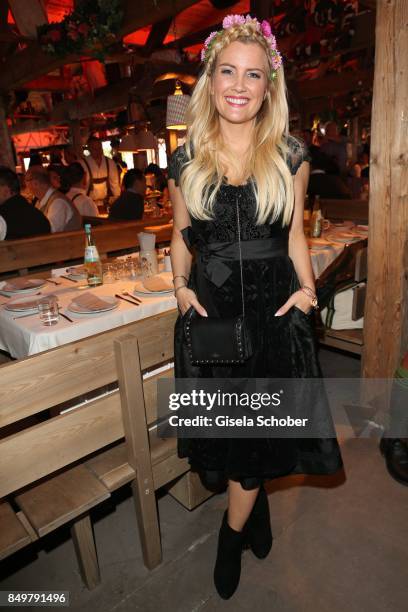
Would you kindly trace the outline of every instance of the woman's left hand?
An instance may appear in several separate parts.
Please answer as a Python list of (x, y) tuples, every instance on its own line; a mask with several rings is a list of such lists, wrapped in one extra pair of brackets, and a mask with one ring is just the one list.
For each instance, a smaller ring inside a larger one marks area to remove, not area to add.
[(312, 308), (311, 303), (310, 297), (305, 294), (302, 290), (298, 290), (290, 296), (286, 303), (278, 309), (274, 316), (281, 316), (287, 313), (289, 309), (295, 306), (305, 313), (303, 314), (309, 314)]

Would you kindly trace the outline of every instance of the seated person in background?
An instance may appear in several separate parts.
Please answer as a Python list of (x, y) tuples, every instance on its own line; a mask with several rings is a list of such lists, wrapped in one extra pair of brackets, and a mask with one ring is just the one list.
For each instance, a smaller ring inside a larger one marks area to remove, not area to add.
[(125, 174), (123, 182), (124, 190), (121, 195), (113, 204), (109, 214), (109, 219), (116, 219), (129, 220), (142, 219), (144, 208), (144, 198), (146, 190), (146, 180), (143, 172), (139, 169), (131, 169)]
[(75, 206), (82, 216), (98, 217), (98, 208), (91, 198), (86, 193), (86, 174), (82, 165), (78, 162), (74, 162), (67, 167), (67, 178), (70, 188), (66, 195), (66, 196)]
[(24, 197), (20, 195), (20, 184), (17, 174), (7, 167), (0, 165), (0, 240), (7, 239), (16, 239), (39, 234), (47, 234), (51, 232), (50, 223), (43, 213), (30, 204)]
[(321, 151), (312, 149), (311, 154), (312, 159), (311, 164), (311, 169), (307, 195), (312, 196), (318, 195), (322, 198), (341, 199), (351, 199), (352, 195), (350, 190), (341, 177), (331, 174), (332, 164), (333, 163), (329, 157)]
[(144, 172), (145, 176), (149, 179), (149, 186), (152, 191), (157, 190), (162, 193), (162, 197), (163, 205), (165, 205), (169, 198), (169, 194), (168, 185), (167, 179), (162, 170), (157, 164), (151, 163), (146, 167)]
[(65, 166), (57, 164), (50, 164), (47, 168), (50, 180), (51, 186), (60, 192), (66, 194), (70, 187), (68, 183), (67, 176), (67, 170)]
[(45, 169), (38, 167), (33, 167), (28, 170), (25, 179), (26, 185), (33, 195), (39, 198), (35, 206), (43, 212), (50, 222), (52, 232), (70, 231), (82, 229), (82, 217), (71, 201), (67, 199), (65, 195), (52, 187), (48, 173)]
[(321, 146), (321, 151), (329, 157), (335, 164), (337, 168), (336, 172), (326, 172), (329, 174), (336, 174), (345, 175), (347, 172), (347, 143), (344, 137), (339, 133), (337, 125), (333, 120), (326, 123), (325, 130), (325, 140)]

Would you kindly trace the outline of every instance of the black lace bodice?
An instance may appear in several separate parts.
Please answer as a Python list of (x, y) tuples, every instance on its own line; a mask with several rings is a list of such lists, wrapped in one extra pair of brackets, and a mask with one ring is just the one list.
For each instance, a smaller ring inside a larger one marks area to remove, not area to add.
[[(207, 242), (236, 242), (238, 230), (236, 206), (238, 202), (240, 224), (241, 240), (251, 240), (278, 236), (288, 233), (288, 227), (282, 227), (282, 219), (260, 225), (256, 224), (256, 203), (253, 188), (251, 181), (243, 185), (233, 186), (224, 181), (219, 189), (213, 209), (213, 219), (205, 222), (192, 217), (192, 227), (194, 234), (198, 235)], [(302, 162), (310, 160), (308, 152), (304, 145), (292, 137), (288, 137), (289, 153), (286, 160), (291, 173), (295, 175)], [(184, 145), (176, 149), (171, 157), (168, 170), (168, 178), (173, 178), (176, 185), (179, 185), (180, 178), (184, 165), (188, 160), (187, 154)]]

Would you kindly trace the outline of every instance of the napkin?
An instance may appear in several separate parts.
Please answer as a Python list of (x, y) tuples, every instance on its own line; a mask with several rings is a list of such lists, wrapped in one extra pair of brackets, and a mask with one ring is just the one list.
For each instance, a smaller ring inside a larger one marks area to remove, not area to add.
[(30, 300), (24, 299), (25, 300), (19, 299), (15, 299), (6, 303), (6, 309), (11, 310), (21, 310), (23, 306), (25, 310), (33, 309), (37, 308), (39, 303), (46, 301), (50, 298), (57, 298), (56, 294), (48, 294), (45, 296), (38, 297), (34, 297)]
[(151, 251), (155, 249), (155, 246), (156, 236), (154, 233), (146, 232), (141, 232), (137, 234), (141, 251)]
[(33, 288), (38, 287), (42, 282), (38, 279), (34, 279), (16, 278), (7, 282), (3, 288), (4, 290), (9, 291), (25, 289)]
[(102, 310), (112, 305), (111, 303), (106, 301), (102, 299), (90, 292), (85, 292), (75, 298), (72, 303), (81, 308), (91, 311), (97, 311)]
[(155, 292), (164, 291), (168, 291), (173, 289), (173, 285), (170, 278), (163, 276), (159, 275), (155, 275), (144, 279), (142, 282), (143, 285), (147, 290)]

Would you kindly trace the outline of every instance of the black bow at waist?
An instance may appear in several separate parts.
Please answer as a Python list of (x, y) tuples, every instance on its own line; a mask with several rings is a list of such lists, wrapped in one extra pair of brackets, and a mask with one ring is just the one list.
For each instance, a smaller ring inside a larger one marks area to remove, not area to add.
[[(232, 272), (230, 267), (224, 262), (240, 260), (240, 250), (238, 242), (222, 242), (206, 243), (204, 239), (193, 231), (192, 227), (189, 226), (181, 230), (184, 241), (189, 249), (195, 247), (197, 254), (197, 264), (203, 271), (206, 277), (218, 287), (223, 285)], [(242, 260), (266, 259), (278, 256), (283, 256), (288, 254), (288, 242), (287, 237), (280, 236), (260, 239), (240, 241)]]

